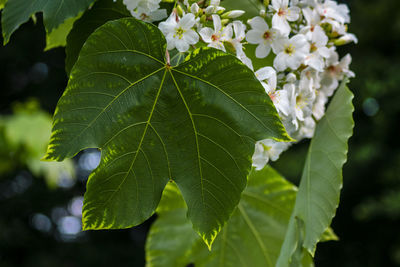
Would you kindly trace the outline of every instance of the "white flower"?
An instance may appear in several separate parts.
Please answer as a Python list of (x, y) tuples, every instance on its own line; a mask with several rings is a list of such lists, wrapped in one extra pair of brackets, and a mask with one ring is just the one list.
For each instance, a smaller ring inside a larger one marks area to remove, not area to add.
[(289, 147), (289, 143), (282, 142), (278, 142), (270, 139), (266, 139), (256, 143), (255, 147), (255, 151), (252, 158), (253, 162), (253, 166), (258, 170), (259, 170), (263, 169), (266, 164), (267, 164), (269, 160), (275, 161), (279, 158), (280, 154), (284, 151)]
[(123, 2), (132, 15), (133, 16), (138, 19), (148, 22), (158, 21), (163, 19), (167, 17), (167, 13), (165, 9), (159, 9), (160, 7), (159, 2), (160, 4), (161, 0), (123, 0)]
[(324, 116), (325, 112), (325, 106), (328, 101), (328, 98), (323, 91), (318, 90), (317, 92), (316, 99), (313, 106), (313, 110), (312, 113), (314, 117), (318, 120), (319, 120)]
[(263, 18), (257, 16), (247, 22), (251, 25), (252, 29), (247, 32), (246, 36), (246, 40), (251, 44), (258, 44), (256, 51), (256, 58), (264, 58), (268, 56), (272, 48), (275, 53), (276, 47), (276, 43), (280, 40), (284, 38), (279, 30), (272, 28), (271, 30), (268, 25)]
[(304, 60), (309, 53), (310, 49), (310, 45), (307, 40), (305, 36), (301, 34), (297, 34), (290, 39), (281, 39), (277, 44), (277, 55), (274, 61), (274, 67), (279, 71), (283, 71), (288, 67), (294, 70), (298, 68), (304, 61)]
[(328, 18), (335, 20), (342, 24), (351, 22), (350, 21), (349, 10), (346, 4), (337, 4), (335, 1), (327, 0), (325, 2), (321, 4), (317, 4), (316, 9), (318, 13), (319, 13), (321, 17)]
[(277, 82), (277, 75), (275, 70), (271, 67), (265, 67), (256, 71), (255, 74), (258, 79), (261, 83), (266, 91), (268, 93), (272, 92), (276, 90)]
[(310, 84), (310, 86), (313, 90), (317, 90), (320, 89), (321, 85), (320, 83), (321, 79), (321, 72), (318, 71), (310, 67), (308, 67), (301, 71), (300, 78), (301, 82), (303, 80)]
[(190, 8), (191, 13), (195, 15), (196, 15), (198, 14), (200, 9), (197, 3), (193, 3)]
[(276, 90), (277, 84), (277, 75), (275, 70), (271, 67), (264, 67), (255, 72), (256, 76), (260, 81), (267, 93), (270, 97), (279, 113), (284, 116), (288, 116), (290, 113), (290, 105), (287, 90)]
[(250, 58), (248, 58), (243, 49), (243, 46), (242, 41), (244, 40), (245, 36), (246, 25), (245, 25), (240, 21), (235, 21), (231, 24), (233, 25), (233, 30), (236, 38), (232, 38), (228, 41), (232, 44), (236, 51), (236, 56), (248, 67), (253, 70), (253, 66), (252, 62)]
[(196, 22), (194, 14), (189, 13), (185, 15), (179, 20), (175, 13), (172, 13), (170, 17), (166, 21), (159, 24), (160, 29), (166, 37), (168, 50), (171, 50), (175, 48), (180, 52), (185, 52), (189, 49), (189, 45), (195, 45), (199, 40), (199, 36), (192, 28)]
[(299, 121), (301, 122), (303, 121), (312, 114), (312, 109), (315, 98), (315, 91), (310, 88), (310, 83), (305, 80), (301, 80), (297, 87), (293, 84), (285, 84), (283, 89), (288, 92), (290, 104), (290, 109), (291, 113), (288, 117), (290, 124), (286, 123), (285, 125), (287, 129), (287, 131), (291, 134), (299, 130)]
[(304, 121), (300, 122), (299, 129), (297, 133), (293, 135), (293, 138), (297, 140), (299, 140), (305, 138), (312, 138), (314, 135), (316, 124), (313, 118), (311, 117), (307, 117)]
[(327, 67), (321, 77), (321, 81), (322, 89), (328, 97), (332, 95), (339, 85), (339, 80), (343, 80), (344, 76), (351, 77), (355, 77), (355, 74), (349, 70), (349, 66), (352, 60), (350, 55), (348, 54), (339, 61), (338, 58), (339, 58), (338, 54), (334, 51), (332, 51), (330, 57), (328, 58), (326, 63)]
[(243, 46), (242, 41), (245, 39), (246, 35), (246, 25), (245, 25), (240, 21), (237, 20), (232, 23), (234, 32), (235, 33), (235, 37), (228, 41), (230, 41), (236, 50), (241, 49)]
[(208, 43), (208, 47), (212, 47), (221, 50), (226, 51), (225, 47), (224, 46), (224, 41), (230, 41), (232, 37), (233, 33), (232, 29), (232, 25), (227, 25), (226, 27), (222, 28), (221, 20), (219, 16), (217, 15), (212, 15), (214, 27), (214, 29), (213, 29), (206, 27), (201, 29), (199, 33), (201, 36), (204, 42)]
[(300, 33), (306, 35), (307, 39), (310, 40), (311, 40), (311, 36), (313, 31), (314, 31), (315, 27), (320, 25), (321, 23), (321, 18), (317, 11), (315, 9), (311, 10), (310, 7), (306, 7), (308, 8), (303, 8), (302, 11), (307, 24), (301, 28)]
[(305, 62), (304, 63), (321, 72), (322, 72), (325, 65), (324, 58), (328, 58), (330, 55), (330, 50), (326, 46), (328, 42), (328, 38), (325, 33), (321, 27), (317, 25), (311, 33), (311, 44), (310, 51), (311, 53), (305, 58)]
[(273, 15), (272, 22), (272, 26), (278, 29), (283, 33), (285, 34), (289, 34), (291, 30), (291, 28), (288, 22), (289, 21), (295, 21), (299, 19), (300, 9), (299, 7), (295, 6), (288, 7), (288, 0), (272, 0), (272, 2), (270, 8), (275, 14)]
[(211, 1), (210, 5), (206, 8), (205, 13), (207, 15), (209, 15), (223, 12), (225, 9), (225, 8), (220, 6), (220, 0), (211, 0)]

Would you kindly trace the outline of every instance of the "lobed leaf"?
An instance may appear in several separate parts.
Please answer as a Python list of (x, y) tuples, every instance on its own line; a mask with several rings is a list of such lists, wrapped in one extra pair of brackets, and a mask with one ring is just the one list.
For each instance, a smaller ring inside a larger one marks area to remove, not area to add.
[(343, 82), (333, 98), (325, 115), (318, 124), (316, 130), (315, 135), (311, 142), (301, 180), (294, 210), (292, 214), (285, 240), (281, 250), (277, 266), (296, 266), (298, 259), (295, 254), (309, 253), (313, 256), (315, 251), (316, 245), (321, 238), (326, 237), (326, 231), (334, 216), (339, 202), (340, 192), (342, 185), (342, 167), (346, 160), (348, 148), (347, 142), (352, 134), (354, 123), (352, 117), (353, 108), (352, 101), (353, 95), (346, 86), (346, 82)]
[(188, 215), (195, 229), (209, 246), (231, 214), (238, 203), (250, 170), (255, 141), (267, 138), (274, 138), (278, 140), (290, 140), (283, 127), (272, 103), (252, 71), (245, 66), (235, 57), (214, 49), (202, 49), (194, 51), (180, 66), (172, 67), (165, 62), (166, 42), (163, 35), (155, 26), (141, 22), (133, 18), (125, 18), (109, 22), (97, 29), (88, 39), (82, 49), (78, 60), (71, 71), (69, 83), (57, 106), (55, 114), (52, 135), (45, 160), (60, 160), (72, 156), (86, 148), (100, 148), (102, 153), (100, 165), (89, 177), (83, 211), (83, 226), (84, 230), (95, 229), (127, 228), (139, 224), (152, 215), (158, 205), (163, 190), (169, 179), (176, 182), (188, 206)]

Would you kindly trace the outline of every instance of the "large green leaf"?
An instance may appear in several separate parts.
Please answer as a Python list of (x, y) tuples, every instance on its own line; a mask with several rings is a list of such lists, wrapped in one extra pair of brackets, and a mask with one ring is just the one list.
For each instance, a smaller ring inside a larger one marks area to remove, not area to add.
[(210, 245), (238, 203), (250, 169), (255, 140), (270, 138), (289, 140), (272, 103), (251, 70), (246, 67), (235, 57), (214, 49), (202, 49), (196, 51), (177, 67), (172, 67), (165, 63), (166, 40), (156, 26), (144, 23), (132, 18), (125, 18), (106, 23), (93, 33), (82, 48), (79, 58), (71, 72), (68, 86), (56, 109), (52, 136), (45, 160), (62, 160), (90, 147), (100, 148), (102, 152), (101, 164), (89, 177), (83, 212), (83, 229), (125, 228), (139, 224), (152, 215), (157, 206), (166, 183), (171, 179), (177, 183), (189, 208), (188, 213), (194, 227)]
[[(157, 211), (159, 216), (151, 228), (146, 245), (146, 258), (148, 267), (183, 267), (193, 262), (196, 267), (201, 266), (211, 267), (216, 266), (228, 266), (273, 267), (279, 255), (280, 247), (283, 242), (288, 224), (295, 200), (297, 188), (288, 182), (269, 166), (260, 171), (252, 171), (249, 177), (248, 185), (243, 193), (238, 207), (223, 229), (221, 234), (216, 238), (211, 253), (191, 228), (190, 222), (185, 216), (186, 208), (177, 188), (172, 185), (167, 186), (160, 206)], [(312, 259), (307, 255), (302, 266), (312, 266)]]
[(68, 18), (75, 17), (81, 12), (88, 8), (90, 4), (94, 2), (94, 0), (8, 0), (4, 8), (2, 16), (2, 27), (4, 40), (4, 44), (8, 43), (9, 39), (13, 32), (19, 28), (19, 26), (29, 20), (29, 18), (37, 12), (43, 12), (44, 24), (48, 33), (50, 33), (60, 25)]
[(96, 29), (108, 21), (131, 16), (129, 12), (126, 8), (122, 1), (106, 0), (98, 0), (91, 9), (84, 13), (84, 15), (75, 23), (73, 28), (69, 34), (67, 38), (66, 55), (66, 70), (67, 74), (69, 74), (73, 66), (78, 58), (80, 50), (87, 39)]
[(316, 245), (330, 224), (335, 214), (339, 201), (340, 191), (342, 187), (342, 166), (346, 162), (348, 147), (347, 142), (352, 134), (354, 123), (352, 117), (353, 108), (352, 101), (353, 95), (346, 86), (346, 82), (343, 82), (334, 97), (323, 119), (318, 123), (314, 137), (311, 142), (301, 180), (294, 210), (290, 222), (288, 231), (282, 248), (277, 266), (296, 266), (296, 254), (301, 254), (307, 252), (314, 256)]

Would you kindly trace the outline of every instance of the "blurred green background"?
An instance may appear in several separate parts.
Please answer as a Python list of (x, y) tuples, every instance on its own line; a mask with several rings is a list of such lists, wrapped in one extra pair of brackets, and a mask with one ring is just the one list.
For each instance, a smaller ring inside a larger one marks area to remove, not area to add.
[[(45, 266), (144, 266), (144, 245), (147, 231), (154, 217), (141, 226), (126, 230), (89, 232), (80, 233), (80, 210), (87, 177), (99, 160), (99, 153), (94, 150), (85, 151), (75, 158), (75, 171), (71, 168), (72, 162), (57, 164), (37, 164), (34, 160), (46, 144), (52, 113), (67, 83), (64, 67), (65, 52), (61, 47), (44, 53), (45, 35), (40, 15), (36, 26), (31, 21), (19, 29), (6, 47), (0, 47), (0, 266)], [(400, 139), (400, 8), (400, 0), (352, 0), (340, 2), (347, 3), (351, 10), (352, 22), (349, 29), (359, 37), (359, 45), (350, 45), (340, 48), (341, 56), (351, 52), (353, 59), (352, 69), (358, 76), (351, 81), (350, 87), (355, 95), (354, 103), (356, 108), (354, 136), (350, 140), (349, 160), (344, 169), (344, 187), (339, 208), (332, 225), (341, 241), (318, 244), (315, 266), (364, 266), (400, 266)], [(308, 142), (303, 142), (282, 155), (280, 160), (272, 165), (290, 180), (297, 182), (304, 162), (297, 160), (306, 154)], [(17, 133), (22, 133), (29, 138), (22, 138)]]

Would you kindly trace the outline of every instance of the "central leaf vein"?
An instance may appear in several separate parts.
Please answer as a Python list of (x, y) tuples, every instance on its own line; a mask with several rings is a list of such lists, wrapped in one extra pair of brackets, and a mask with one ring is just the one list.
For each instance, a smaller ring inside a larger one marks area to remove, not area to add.
[[(205, 202), (204, 191), (203, 178), (201, 161), (199, 144), (197, 132), (195, 124), (193, 118), (193, 116), (185, 99), (181, 91), (171, 70), (169, 70), (171, 76), (178, 92), (186, 108), (190, 118), (194, 132), (197, 154), (199, 171), (201, 188), (202, 202), (204, 206)], [(204, 213), (204, 208), (203, 211)]]

